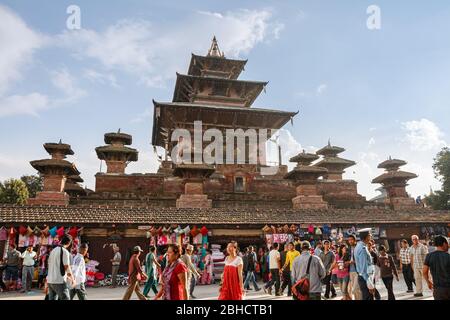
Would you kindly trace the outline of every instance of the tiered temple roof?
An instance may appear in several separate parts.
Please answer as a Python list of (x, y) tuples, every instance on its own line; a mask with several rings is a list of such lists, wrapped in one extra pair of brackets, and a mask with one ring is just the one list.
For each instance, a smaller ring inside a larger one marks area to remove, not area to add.
[(330, 140), (327, 146), (321, 149), (316, 152), (317, 155), (322, 155), (323, 159), (316, 164), (315, 165), (319, 167), (323, 167), (328, 169), (328, 174), (324, 177), (327, 179), (331, 179), (342, 180), (342, 175), (345, 169), (352, 166), (356, 164), (356, 162), (339, 157), (338, 154), (339, 154), (345, 151), (345, 149), (340, 147), (334, 146), (331, 145)]

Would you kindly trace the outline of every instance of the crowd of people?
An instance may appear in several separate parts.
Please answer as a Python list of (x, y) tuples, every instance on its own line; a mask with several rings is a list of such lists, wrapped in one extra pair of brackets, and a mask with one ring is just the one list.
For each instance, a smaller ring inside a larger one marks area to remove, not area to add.
[[(313, 249), (310, 242), (298, 240), (281, 245), (276, 242), (268, 248), (247, 247), (240, 251), (236, 242), (232, 241), (226, 247), (224, 264), (218, 296), (218, 300), (242, 300), (249, 290), (259, 291), (263, 289), (269, 295), (282, 296), (286, 294), (296, 300), (318, 300), (338, 297), (335, 286), (339, 286), (342, 300), (381, 300), (377, 286), (381, 281), (387, 290), (388, 300), (395, 300), (394, 281), (400, 281), (399, 272), (402, 272), (407, 291), (415, 297), (423, 297), (423, 284), (433, 291), (434, 300), (450, 300), (450, 259), (448, 239), (443, 236), (435, 236), (432, 248), (422, 244), (417, 235), (411, 237), (411, 247), (406, 239), (402, 240), (398, 264), (385, 246), (375, 244), (369, 229), (361, 229), (359, 233), (359, 242), (354, 234), (337, 243), (327, 240), (319, 241)], [(214, 283), (212, 250), (205, 249), (202, 254), (190, 244), (183, 246), (170, 243), (163, 253), (151, 245), (146, 255), (140, 246), (135, 246), (128, 262), (128, 286), (122, 299), (129, 300), (134, 292), (139, 299), (187, 300), (195, 298), (194, 291), (197, 284), (209, 284)], [(47, 250), (44, 255), (38, 256), (30, 245), (22, 254), (12, 244), (0, 271), (5, 274), (0, 276), (1, 290), (15, 290), (21, 266), (22, 292), (30, 290), (35, 266), (39, 266), (38, 286), (44, 289), (48, 300), (87, 299), (85, 262), (89, 248), (86, 243), (80, 244), (77, 254), (71, 254), (72, 236), (64, 235), (59, 246)], [(122, 260), (119, 247), (114, 246), (111, 260), (112, 274), (112, 288), (117, 287), (117, 276)], [(142, 293), (140, 284), (145, 284)]]

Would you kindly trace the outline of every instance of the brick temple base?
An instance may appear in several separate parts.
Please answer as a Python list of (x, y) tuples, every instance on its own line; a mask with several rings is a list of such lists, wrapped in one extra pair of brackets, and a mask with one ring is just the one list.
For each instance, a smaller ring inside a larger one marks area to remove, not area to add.
[(390, 203), (394, 210), (409, 209), (416, 208), (418, 207), (415, 202), (413, 198), (406, 198), (400, 197), (402, 198), (391, 198), (389, 199)]
[(36, 198), (32, 198), (28, 199), (27, 204), (32, 205), (42, 205), (63, 206), (67, 206), (69, 203), (69, 195), (63, 192), (57, 192), (45, 191), (43, 192), (38, 192), (36, 196)]
[(328, 208), (328, 204), (323, 200), (322, 196), (316, 195), (311, 195), (307, 196), (303, 195), (299, 195), (292, 199), (293, 207), (295, 209), (326, 209)]

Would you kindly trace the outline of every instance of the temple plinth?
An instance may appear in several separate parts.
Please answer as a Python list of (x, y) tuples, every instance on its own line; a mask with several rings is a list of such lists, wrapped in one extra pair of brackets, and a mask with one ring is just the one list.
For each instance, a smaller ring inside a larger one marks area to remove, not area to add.
[(73, 175), (79, 175), (80, 173), (76, 168), (74, 164), (66, 160), (64, 160), (67, 155), (74, 155), (70, 145), (64, 144), (60, 141), (59, 143), (48, 143), (44, 144), (45, 150), (51, 155), (51, 159), (45, 159), (32, 161), (30, 162), (31, 166), (37, 170), (43, 178), (43, 191), (37, 193), (36, 198), (28, 199), (28, 204), (33, 205), (47, 205), (66, 206), (69, 202), (69, 195), (65, 191), (65, 186), (67, 177)]
[(395, 210), (407, 208), (411, 208), (416, 206), (414, 199), (410, 197), (406, 191), (407, 182), (410, 180), (418, 177), (416, 174), (399, 170), (403, 166), (407, 164), (405, 161), (391, 158), (378, 165), (378, 168), (387, 170), (386, 172), (373, 180), (372, 183), (381, 184), (386, 191), (387, 195), (386, 203), (390, 205)]
[(86, 190), (78, 183), (81, 183), (85, 181), (78, 175), (74, 175), (67, 177), (67, 178), (64, 191), (71, 197), (75, 197), (84, 196), (87, 194)]
[(292, 199), (294, 209), (324, 209), (328, 208), (328, 204), (324, 201), (322, 196), (319, 195), (317, 186), (318, 182), (318, 178), (327, 174), (327, 170), (328, 169), (316, 166), (311, 166), (311, 163), (319, 158), (317, 155), (304, 152), (290, 159), (290, 162), (297, 162), (297, 166), (284, 177), (287, 179), (293, 180), (296, 187), (297, 196)]
[(98, 158), (101, 160), (105, 160), (107, 167), (107, 174), (124, 174), (127, 166), (129, 162), (138, 160), (138, 151), (135, 149), (126, 146), (132, 144), (132, 136), (125, 133), (121, 133), (120, 130), (116, 133), (106, 133), (104, 136), (104, 142), (108, 145), (95, 148)]
[(316, 154), (323, 157), (315, 166), (326, 168), (328, 171), (319, 183), (319, 193), (323, 195), (324, 200), (336, 207), (349, 207), (349, 206), (357, 208), (363, 207), (366, 200), (363, 196), (359, 195), (357, 189), (357, 182), (353, 180), (342, 179), (346, 169), (355, 165), (356, 162), (339, 157), (339, 153), (344, 153), (345, 149), (341, 147), (331, 145), (329, 140), (328, 144), (324, 147), (316, 152)]
[(210, 200), (204, 192), (203, 187), (204, 180), (213, 174), (215, 170), (213, 166), (201, 163), (196, 163), (186, 164), (182, 163), (176, 165), (173, 174), (176, 176), (183, 178), (185, 184), (184, 187), (184, 192), (176, 202), (177, 208), (212, 208), (212, 200)]

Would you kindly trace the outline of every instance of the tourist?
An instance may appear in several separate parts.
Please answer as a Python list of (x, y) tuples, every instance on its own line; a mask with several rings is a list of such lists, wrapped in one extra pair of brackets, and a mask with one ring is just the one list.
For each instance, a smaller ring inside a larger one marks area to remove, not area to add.
[(347, 237), (349, 255), (350, 257), (349, 271), (350, 279), (349, 285), (348, 287), (350, 296), (351, 298), (353, 294), (354, 299), (357, 300), (361, 300), (362, 296), (359, 288), (358, 279), (358, 274), (356, 270), (354, 253), (356, 246), (356, 237), (352, 234)]
[(284, 245), (284, 249), (280, 254), (280, 259), (281, 265), (282, 267), (280, 271), (282, 278), (282, 283), (280, 291), (282, 295), (286, 287), (288, 288), (287, 296), (291, 296), (292, 294), (292, 282), (291, 275), (290, 262), (286, 263), (287, 259), (287, 256), (291, 246), (293, 247), (293, 246), (292, 242), (291, 244), (286, 244)]
[(425, 258), (428, 253), (427, 247), (419, 242), (419, 238), (417, 235), (413, 235), (411, 238), (413, 244), (410, 248), (410, 258), (414, 276), (416, 288), (416, 293), (413, 295), (416, 297), (423, 297), (423, 270), (424, 262)]
[(21, 258), (23, 259), (22, 264), (22, 288), (21, 293), (25, 293), (31, 290), (33, 278), (34, 276), (34, 267), (37, 255), (35, 251), (33, 251), (33, 246), (28, 246), (26, 250), (21, 254)]
[(375, 300), (381, 300), (381, 296), (379, 292), (376, 287), (377, 282), (380, 278), (380, 269), (378, 265), (378, 252), (376, 248), (376, 244), (373, 238), (370, 242), (369, 247), (368, 245), (369, 252), (372, 258), (372, 264), (371, 268), (373, 268), (373, 274), (374, 282), (373, 280), (374, 288), (374, 296)]
[(330, 290), (332, 295), (331, 298), (337, 297), (336, 296), (336, 292), (334, 287), (332, 283), (331, 282), (332, 272), (334, 265), (335, 259), (335, 255), (330, 249), (330, 241), (326, 239), (323, 243), (323, 251), (319, 256), (322, 261), (323, 264), (325, 269), (325, 274), (326, 274), (323, 281), (326, 287), (324, 296), (325, 300), (330, 298)]
[(86, 271), (85, 258), (88, 252), (88, 245), (85, 243), (81, 243), (79, 251), (73, 258), (72, 264), (72, 270), (76, 285), (70, 290), (70, 299), (73, 300), (76, 294), (79, 300), (87, 300), (87, 295), (85, 286), (86, 278)]
[(382, 245), (379, 248), (379, 254), (377, 264), (380, 269), (380, 275), (383, 282), (388, 292), (388, 300), (395, 300), (395, 296), (393, 290), (393, 281), (394, 275), (397, 281), (399, 280), (398, 272), (394, 262), (393, 257), (388, 255), (386, 251), (386, 247)]
[[(449, 247), (448, 239), (441, 235), (434, 237), (434, 244), (437, 248), (434, 252), (427, 254), (424, 262), (423, 273), (429, 288), (429, 289), (433, 291), (433, 296), (435, 300), (450, 300), (450, 254), (448, 253)], [(430, 278), (429, 274), (431, 272), (432, 281)]]
[(257, 259), (256, 253), (254, 252), (254, 248), (253, 246), (249, 246), (247, 256), (247, 269), (246, 276), (244, 284), (244, 288), (247, 290), (250, 290), (250, 282), (252, 282), (255, 291), (258, 291), (262, 289), (260, 288), (259, 288), (257, 283), (255, 274)]
[(270, 275), (269, 266), (269, 253), (266, 247), (263, 249), (263, 253), (261, 256), (259, 261), (260, 269), (260, 274), (262, 279), (264, 283), (268, 283), (269, 279), (269, 273)]
[(242, 258), (237, 255), (237, 244), (234, 240), (227, 245), (227, 251), (228, 255), (225, 260), (224, 270), (222, 274), (222, 278), (219, 297), (218, 296), (218, 300), (242, 300), (244, 292), (243, 275), (243, 262)]
[(189, 297), (196, 299), (194, 298), (196, 298), (193, 294), (196, 282), (196, 279), (200, 277), (200, 275), (196, 267), (192, 262), (192, 258), (191, 256), (193, 252), (193, 247), (190, 243), (186, 247), (185, 254), (180, 257), (183, 262), (187, 267), (187, 283), (189, 287)]
[(38, 288), (41, 289), (44, 287), (45, 278), (47, 277), (48, 271), (48, 258), (50, 253), (52, 249), (52, 246), (44, 246), (38, 259), (39, 263), (38, 270)]
[(371, 241), (371, 228), (363, 229), (359, 230), (360, 240), (356, 246), (354, 254), (355, 262), (355, 266), (358, 273), (358, 282), (359, 286), (362, 296), (362, 300), (373, 300), (375, 292), (374, 281), (374, 267), (371, 254), (370, 253), (368, 247)]
[(146, 256), (145, 261), (145, 271), (147, 276), (147, 280), (144, 286), (143, 294), (146, 298), (150, 298), (148, 295), (151, 289), (155, 295), (158, 293), (157, 286), (158, 271), (161, 267), (157, 261), (155, 251), (156, 253), (156, 247), (150, 245), (149, 252)]
[(212, 284), (213, 280), (213, 266), (214, 266), (212, 258), (212, 251), (208, 249), (207, 251), (206, 249), (206, 254), (203, 260), (204, 265), (204, 269), (202, 274), (201, 277), (201, 284), (208, 285)]
[(341, 290), (342, 296), (342, 300), (352, 300), (348, 288), (349, 280), (349, 273), (350, 257), (345, 244), (341, 244), (336, 255), (332, 268), (337, 270), (336, 274), (339, 285)]
[[(301, 248), (302, 252), (301, 255), (295, 257), (292, 265), (291, 272), (293, 283), (295, 284), (301, 279), (305, 277), (307, 273), (308, 266), (309, 264), (309, 280), (310, 284), (309, 291), (309, 300), (321, 300), (322, 286), (321, 280), (326, 276), (326, 272), (323, 264), (320, 258), (310, 253), (311, 246), (308, 241), (303, 241)], [(296, 299), (297, 297), (293, 298)]]
[(48, 300), (70, 300), (69, 288), (68, 285), (74, 286), (76, 285), (70, 265), (70, 248), (72, 244), (72, 237), (69, 235), (64, 235), (61, 240), (60, 245), (51, 251), (48, 262), (48, 273), (47, 277), (48, 295)]
[(271, 277), (271, 279), (265, 284), (264, 289), (270, 296), (272, 293), (272, 286), (275, 285), (275, 294), (276, 296), (280, 296), (280, 271), (281, 267), (280, 260), (280, 252), (278, 251), (279, 245), (278, 243), (274, 243), (272, 246), (271, 250), (269, 253), (269, 269)]
[(323, 245), (321, 241), (318, 241), (315, 248), (314, 253), (316, 256), (320, 256), (320, 255), (322, 252)]
[(7, 254), (5, 263), (6, 263), (5, 275), (5, 279), (7, 290), (17, 290), (17, 282), (19, 274), (19, 269), (21, 254), (17, 249), (16, 251), (16, 246), (14, 243), (10, 243), (10, 248)]
[(242, 257), (243, 263), (243, 277), (245, 280), (247, 276), (248, 264), (248, 255), (249, 249), (247, 246), (244, 250)]
[(112, 277), (111, 288), (116, 288), (117, 286), (117, 276), (120, 266), (122, 258), (120, 253), (120, 249), (118, 246), (114, 245), (113, 246), (113, 258), (109, 261), (111, 261), (112, 269)]
[(0, 259), (0, 292), (3, 292), (7, 290), (7, 288), (3, 280), (3, 277), (4, 271), (6, 268), (6, 264), (5, 266), (4, 261)]
[(123, 300), (130, 300), (133, 292), (134, 291), (140, 300), (147, 300), (145, 296), (141, 293), (140, 288), (140, 280), (147, 280), (147, 275), (143, 272), (139, 258), (139, 257), (143, 251), (140, 246), (135, 246), (133, 249), (133, 253), (130, 259), (128, 266), (128, 283), (129, 285), (123, 297)]
[(155, 298), (155, 300), (161, 298), (165, 300), (188, 300), (188, 294), (187, 273), (188, 269), (186, 265), (182, 262), (180, 258), (181, 254), (181, 246), (173, 244), (169, 244), (167, 251), (167, 264), (163, 272), (162, 277), (162, 285), (160, 291)]
[(400, 270), (401, 268), (403, 274), (404, 280), (407, 286), (407, 293), (412, 293), (413, 291), (413, 284), (415, 284), (415, 282), (413, 272), (411, 265), (410, 247), (406, 239), (401, 240), (400, 259)]

